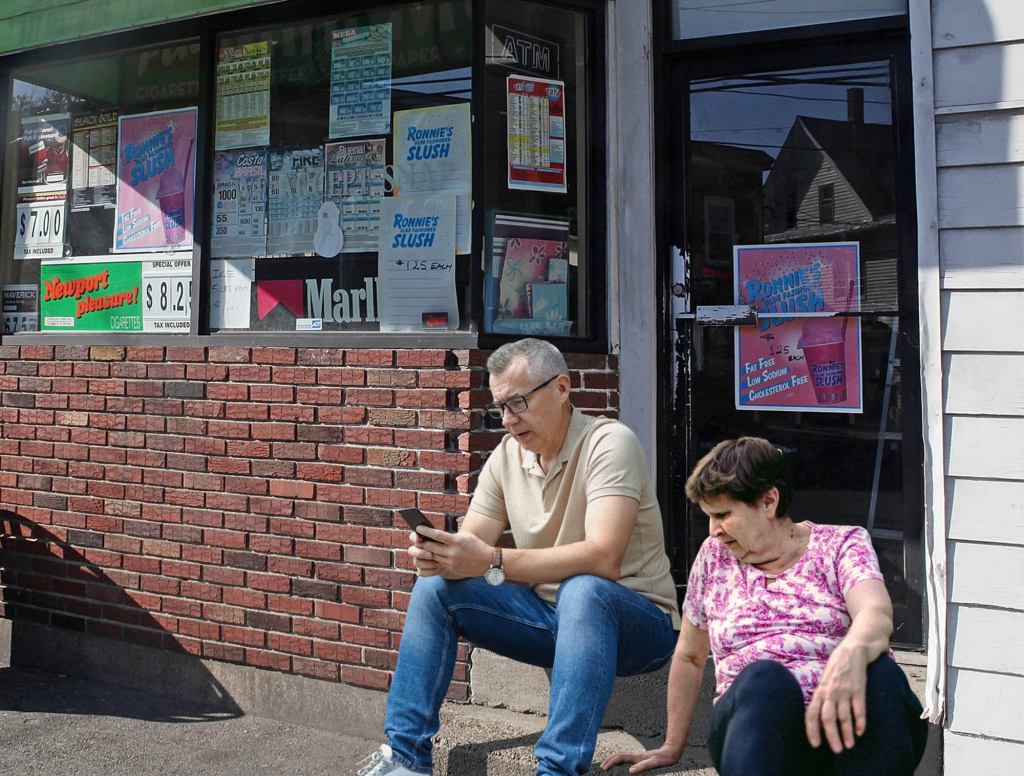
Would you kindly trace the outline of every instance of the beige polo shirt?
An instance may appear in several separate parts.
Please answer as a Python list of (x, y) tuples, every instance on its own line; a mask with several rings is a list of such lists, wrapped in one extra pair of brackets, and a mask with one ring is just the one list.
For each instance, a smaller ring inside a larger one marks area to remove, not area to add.
[[(585, 540), (587, 504), (596, 499), (612, 495), (626, 496), (639, 501), (638, 517), (621, 564), (619, 583), (643, 596), (671, 615), (675, 629), (680, 625), (676, 593), (665, 548), (661, 514), (647, 471), (644, 452), (633, 432), (622, 423), (605, 418), (595, 418), (574, 410), (557, 462), (545, 474), (536, 455), (522, 448), (510, 434), (505, 436), (484, 465), (469, 510), (510, 527), (518, 549), (549, 548)], [(542, 583), (533, 586), (539, 597), (555, 604), (558, 583)]]

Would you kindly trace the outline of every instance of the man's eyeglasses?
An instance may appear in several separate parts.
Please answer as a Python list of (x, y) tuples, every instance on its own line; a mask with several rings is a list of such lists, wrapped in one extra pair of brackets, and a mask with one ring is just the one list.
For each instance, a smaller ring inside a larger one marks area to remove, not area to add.
[(519, 414), (528, 410), (528, 404), (527, 397), (538, 391), (546, 386), (559, 376), (556, 374), (549, 378), (541, 384), (522, 395), (511, 396), (503, 402), (497, 402), (489, 404), (485, 407), (488, 416), (497, 420), (502, 420), (506, 409), (512, 414)]

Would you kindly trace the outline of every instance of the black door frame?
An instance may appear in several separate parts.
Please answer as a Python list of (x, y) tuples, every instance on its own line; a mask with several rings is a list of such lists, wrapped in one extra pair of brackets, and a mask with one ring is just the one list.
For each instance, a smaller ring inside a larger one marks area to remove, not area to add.
[[(671, 376), (678, 369), (675, 386), (670, 376), (657, 382), (658, 417), (668, 421), (658, 423), (658, 460), (669, 462), (659, 480), (659, 498), (665, 514), (667, 542), (676, 582), (682, 596), (690, 563), (708, 528), (694, 517), (683, 492), (684, 479), (702, 451), (695, 450), (689, 421), (691, 397), (687, 357), (692, 324), (679, 326), (682, 337), (674, 337), (679, 323), (673, 316), (672, 260), (676, 249), (688, 251), (685, 217), (690, 205), (684, 173), (688, 150), (689, 102), (689, 80), (748, 73), (883, 60), (891, 62), (896, 152), (896, 210), (900, 260), (898, 264), (900, 324), (898, 343), (903, 398), (904, 546), (904, 565), (914, 613), (893, 640), (913, 648), (923, 644), (924, 547), (923, 456), (918, 328), (916, 188), (913, 152), (913, 116), (909, 39), (906, 17), (890, 17), (884, 19), (718, 37), (692, 41), (655, 41), (655, 137), (657, 210), (655, 214), (659, 313), (657, 375)], [(667, 3), (654, 1), (654, 30), (671, 30)]]

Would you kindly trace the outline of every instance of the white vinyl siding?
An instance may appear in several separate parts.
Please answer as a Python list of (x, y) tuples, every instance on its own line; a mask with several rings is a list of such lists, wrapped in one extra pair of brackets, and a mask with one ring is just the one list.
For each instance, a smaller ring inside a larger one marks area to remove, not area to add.
[(1024, 227), (1024, 13), (1019, 0), (932, 0), (932, 24), (942, 322), (948, 574), (947, 727), (944, 743), (945, 776), (993, 776), (1018, 772), (1024, 759)]

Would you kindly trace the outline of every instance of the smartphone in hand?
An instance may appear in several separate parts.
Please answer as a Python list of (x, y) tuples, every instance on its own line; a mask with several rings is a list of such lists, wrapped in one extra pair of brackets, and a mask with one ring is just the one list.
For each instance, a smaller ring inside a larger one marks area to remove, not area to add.
[[(409, 508), (397, 510), (399, 514), (414, 533), (419, 526), (433, 527), (429, 521), (418, 508)], [(424, 536), (420, 535), (420, 539), (425, 542), (432, 540)]]

